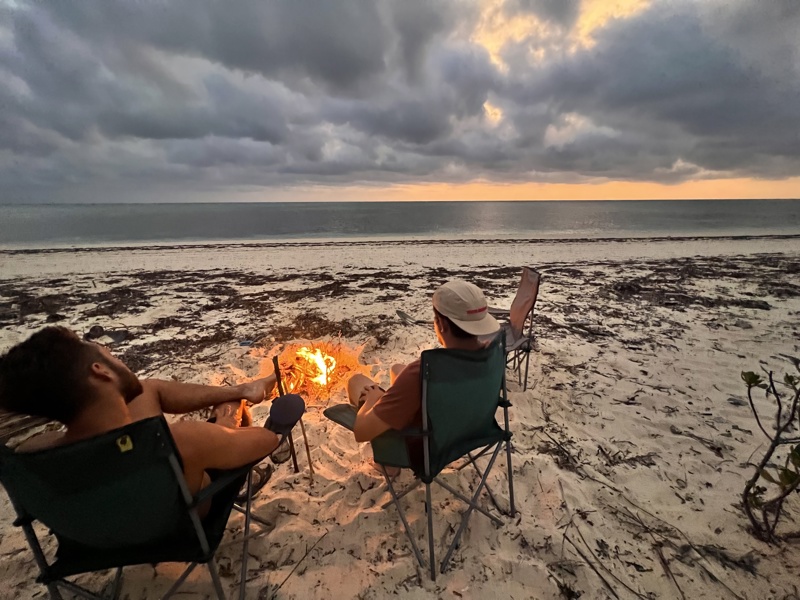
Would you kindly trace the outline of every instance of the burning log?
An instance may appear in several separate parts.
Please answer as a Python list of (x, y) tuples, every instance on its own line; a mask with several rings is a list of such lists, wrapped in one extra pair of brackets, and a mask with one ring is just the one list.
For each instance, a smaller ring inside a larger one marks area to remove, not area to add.
[(278, 360), (286, 393), (301, 393), (309, 406), (327, 405), (333, 392), (344, 388), (349, 377), (356, 373), (369, 373), (369, 368), (359, 363), (360, 348), (352, 349), (344, 344), (325, 341), (302, 344), (298, 343), (285, 346), (278, 356)]

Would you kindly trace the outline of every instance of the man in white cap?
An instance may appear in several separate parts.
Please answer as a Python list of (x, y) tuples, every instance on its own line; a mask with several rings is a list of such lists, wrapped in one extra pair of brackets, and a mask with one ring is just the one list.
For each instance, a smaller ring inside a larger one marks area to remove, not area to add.
[[(370, 441), (390, 429), (401, 430), (413, 425), (421, 426), (421, 363), (419, 359), (406, 366), (394, 364), (391, 370), (392, 387), (385, 391), (364, 375), (355, 375), (348, 381), (348, 393), (351, 403), (359, 409), (354, 426), (355, 439), (360, 442)], [(480, 337), (498, 333), (500, 326), (496, 319), (489, 314), (487, 302), (483, 293), (476, 285), (460, 280), (452, 280), (441, 286), (433, 295), (434, 329), (438, 340), (445, 348), (467, 350), (478, 350), (486, 344)]]

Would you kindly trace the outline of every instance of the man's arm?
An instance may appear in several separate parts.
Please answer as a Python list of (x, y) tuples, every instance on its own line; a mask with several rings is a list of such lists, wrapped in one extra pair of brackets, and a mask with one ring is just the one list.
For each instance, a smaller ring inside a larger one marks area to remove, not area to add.
[(362, 392), (364, 404), (357, 415), (354, 427), (354, 433), (357, 441), (370, 441), (390, 429), (401, 430), (413, 423), (415, 415), (419, 412), (421, 400), (419, 396), (420, 375), (419, 371), (420, 361), (415, 361), (400, 370), (392, 386), (385, 392), (376, 386)]
[(141, 395), (155, 397), (164, 413), (181, 414), (195, 411), (227, 402), (244, 399), (256, 404), (262, 402), (275, 387), (276, 379), (274, 374), (267, 377), (234, 386), (211, 386), (154, 379), (143, 380), (142, 385), (145, 392)]
[(381, 389), (376, 386), (364, 392), (365, 400), (356, 417), (353, 431), (357, 442), (367, 442), (372, 440), (391, 428), (387, 423), (386, 423), (375, 413), (374, 408), (384, 393)]

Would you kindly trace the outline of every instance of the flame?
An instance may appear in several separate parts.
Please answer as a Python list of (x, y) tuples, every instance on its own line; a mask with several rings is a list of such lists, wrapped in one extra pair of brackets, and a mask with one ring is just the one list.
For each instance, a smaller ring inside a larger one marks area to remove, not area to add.
[(336, 361), (332, 356), (325, 354), (319, 349), (313, 351), (306, 347), (301, 347), (297, 352), (297, 356), (303, 358), (316, 367), (319, 375), (311, 378), (312, 381), (322, 386), (327, 386), (329, 381), (329, 376), (334, 370), (336, 365)]
[(352, 375), (359, 373), (370, 375), (371, 368), (360, 363), (360, 356), (364, 346), (352, 347), (340, 341), (316, 340), (317, 341), (303, 340), (295, 343), (291, 342), (270, 350), (257, 348), (250, 351), (262, 359), (262, 372), (271, 372), (273, 355), (277, 354), (281, 371), (284, 392), (303, 394), (307, 406), (327, 406), (333, 396), (346, 391), (347, 382)]

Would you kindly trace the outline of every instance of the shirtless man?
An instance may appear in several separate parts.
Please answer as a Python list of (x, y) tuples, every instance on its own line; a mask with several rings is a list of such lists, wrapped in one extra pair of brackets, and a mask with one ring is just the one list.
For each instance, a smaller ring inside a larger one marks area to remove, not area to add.
[(274, 375), (236, 386), (216, 387), (151, 379), (140, 381), (128, 367), (102, 346), (81, 340), (75, 333), (63, 327), (47, 327), (9, 350), (0, 360), (0, 408), (13, 412), (43, 417), (61, 422), (67, 427), (64, 432), (49, 432), (26, 442), (18, 450), (29, 451), (65, 444), (92, 437), (142, 419), (167, 413), (180, 414), (214, 406), (215, 422), (185, 420), (170, 424), (170, 429), (181, 457), (188, 486), (194, 494), (209, 482), (207, 469), (232, 469), (259, 460), (272, 452), (279, 443), (278, 436), (264, 427), (240, 427), (245, 412), (243, 400), (256, 404), (266, 399), (277, 383)]

